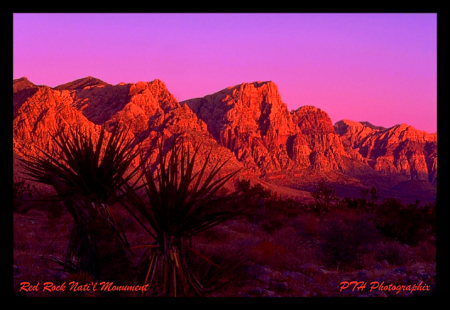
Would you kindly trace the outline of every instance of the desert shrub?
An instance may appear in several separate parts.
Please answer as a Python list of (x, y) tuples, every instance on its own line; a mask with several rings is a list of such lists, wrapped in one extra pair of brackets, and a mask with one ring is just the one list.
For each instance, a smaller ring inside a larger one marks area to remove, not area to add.
[(390, 264), (397, 265), (402, 265), (407, 264), (410, 260), (410, 255), (407, 249), (403, 246), (397, 242), (389, 241), (381, 244), (376, 247), (375, 251), (375, 259), (380, 262), (386, 259)]
[(289, 199), (280, 199), (275, 203), (275, 207), (278, 213), (279, 214), (287, 218), (294, 218), (299, 215), (301, 204), (298, 202), (292, 199), (288, 198)]
[(268, 240), (265, 240), (255, 245), (252, 249), (253, 253), (255, 254), (254, 259), (256, 259), (258, 263), (266, 264), (272, 262), (270, 261), (276, 260), (276, 258), (284, 255), (287, 251), (284, 246), (280, 245), (277, 245), (272, 242)]
[[(373, 187), (369, 190), (370, 189), (362, 189), (360, 193), (360, 197), (356, 198), (358, 202), (358, 209), (361, 210), (369, 210), (373, 208), (377, 203), (379, 197), (377, 191), (375, 187)], [(370, 193), (370, 197), (369, 199), (369, 195)]]
[(299, 213), (302, 205), (297, 201), (291, 198), (282, 198), (281, 196), (274, 194), (269, 190), (265, 189), (261, 184), (256, 184), (251, 187), (250, 181), (244, 179), (239, 181), (236, 186), (237, 189), (249, 194), (248, 199), (241, 202), (250, 206), (247, 221), (257, 224), (264, 219), (283, 218), (281, 217), (290, 218), (295, 218)]
[(436, 262), (436, 245), (434, 244), (429, 240), (422, 240), (424, 241), (420, 241), (417, 245), (413, 247), (413, 250), (415, 255), (415, 259), (420, 262)]
[(347, 209), (351, 210), (364, 211), (368, 211), (371, 205), (366, 198), (356, 197), (352, 198), (346, 197), (340, 201), (340, 206)]
[(325, 184), (326, 183), (321, 182), (311, 193), (316, 203), (313, 206), (313, 212), (320, 214), (326, 213), (330, 211), (333, 204), (337, 202), (336, 190), (333, 186)]
[(271, 235), (272, 235), (277, 231), (283, 228), (283, 223), (280, 219), (274, 218), (276, 219), (270, 219), (266, 220), (260, 224), (260, 228), (265, 232)]
[(237, 190), (248, 191), (249, 191), (251, 187), (251, 183), (250, 180), (246, 179), (242, 179), (238, 181), (237, 181), (235, 186)]
[(325, 227), (323, 227), (320, 234), (322, 239), (318, 249), (318, 256), (327, 267), (338, 267), (344, 269), (355, 269), (360, 267), (362, 255), (366, 254), (370, 250), (370, 246), (377, 240), (377, 232), (373, 224), (366, 218), (343, 220), (335, 219), (330, 220)]
[(435, 221), (436, 217), (435, 208), (435, 204), (428, 204), (423, 207), (419, 205), (419, 200), (415, 203), (405, 204), (394, 198), (384, 199), (383, 201), (375, 210), (376, 217), (374, 219), (376, 226), (382, 234), (401, 243), (412, 246), (423, 240), (431, 235), (435, 234)]
[(374, 209), (377, 204), (379, 196), (375, 187), (370, 188), (372, 189), (361, 189), (359, 197), (350, 198), (346, 197), (340, 201), (340, 206), (351, 210), (366, 211), (370, 212)]
[(317, 209), (317, 205), (313, 202), (306, 202), (308, 203), (301, 204), (299, 210), (299, 215), (306, 215), (311, 214), (320, 215), (321, 211)]
[(350, 209), (355, 209), (355, 210), (359, 208), (359, 202), (357, 198), (353, 198), (345, 197), (341, 202), (341, 206)]
[(296, 230), (297, 234), (297, 236), (302, 238), (306, 240), (307, 241), (312, 241), (312, 239), (317, 237), (319, 233), (319, 222), (318, 218), (311, 214), (301, 216), (296, 219), (296, 220), (292, 222), (292, 227)]
[(189, 260), (190, 262), (192, 272), (204, 287), (215, 287), (214, 291), (225, 288), (228, 284), (233, 284), (241, 279), (243, 275), (242, 270), (245, 265), (243, 257), (231, 249), (223, 246), (218, 246), (204, 245), (202, 246), (196, 245), (194, 246), (196, 254), (191, 256)]
[(296, 218), (300, 214), (304, 207), (302, 203), (291, 198), (284, 198), (280, 196), (276, 197), (277, 196), (273, 196), (269, 198), (271, 199), (267, 199), (265, 205), (265, 212), (266, 218), (278, 217), (279, 218), (291, 219)]
[(247, 210), (245, 214), (245, 219), (250, 222), (256, 225), (266, 217), (266, 201), (272, 197), (272, 195), (270, 191), (266, 189), (260, 184), (256, 184), (252, 186), (249, 180), (241, 179), (235, 186), (236, 190), (240, 191), (247, 194), (246, 197), (239, 202), (237, 202), (246, 208)]

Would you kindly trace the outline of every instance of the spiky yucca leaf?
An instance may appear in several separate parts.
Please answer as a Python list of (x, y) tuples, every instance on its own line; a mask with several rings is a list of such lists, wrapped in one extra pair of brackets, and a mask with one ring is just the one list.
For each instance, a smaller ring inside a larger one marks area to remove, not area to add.
[(159, 148), (159, 169), (152, 171), (147, 163), (142, 162), (145, 196), (141, 196), (132, 188), (125, 184), (125, 194), (128, 200), (130, 213), (134, 210), (145, 220), (146, 229), (154, 240), (151, 248), (149, 248), (143, 261), (148, 265), (144, 272), (144, 284), (149, 283), (153, 289), (150, 293), (157, 296), (183, 296), (198, 295), (203, 296), (205, 289), (191, 270), (190, 257), (193, 251), (186, 242), (190, 237), (202, 231), (243, 214), (247, 210), (247, 206), (238, 202), (246, 197), (240, 190), (221, 197), (216, 195), (226, 182), (232, 179), (239, 171), (233, 172), (221, 177), (217, 177), (219, 172), (227, 162), (216, 163), (210, 171), (206, 170), (210, 159), (211, 151), (199, 170), (195, 172), (195, 166), (200, 146), (196, 147), (193, 152), (175, 139), (170, 152), (164, 153), (162, 143)]
[(123, 184), (131, 180), (136, 173), (137, 169), (125, 175), (132, 162), (138, 155), (138, 149), (132, 147), (133, 141), (127, 141), (127, 131), (119, 128), (118, 123), (112, 131), (105, 147), (105, 127), (100, 132), (99, 137), (95, 143), (90, 133), (84, 132), (79, 128), (75, 129), (70, 128), (68, 133), (62, 132), (53, 137), (61, 155), (50, 154), (42, 150), (39, 155), (26, 158), (21, 164), (26, 171), (25, 175), (30, 176), (30, 180), (53, 185), (52, 175), (56, 175), (72, 191), (87, 197), (94, 202), (104, 203), (109, 201)]
[(119, 188), (133, 178), (140, 167), (128, 172), (131, 163), (137, 157), (139, 150), (135, 147), (132, 140), (128, 140), (126, 130), (119, 127), (119, 122), (113, 129), (108, 139), (105, 128), (103, 127), (96, 142), (90, 132), (83, 131), (79, 128), (71, 129), (67, 132), (61, 132), (53, 137), (59, 154), (55, 152), (51, 154), (42, 150), (39, 155), (26, 158), (22, 163), (26, 175), (35, 181), (53, 186), (74, 220), (67, 251), (65, 265), (69, 268), (75, 267), (80, 272), (87, 272), (97, 278), (106, 273), (111, 274), (110, 267), (113, 261), (128, 263), (124, 253), (129, 246), (124, 232), (113, 217), (108, 204), (114, 201)]

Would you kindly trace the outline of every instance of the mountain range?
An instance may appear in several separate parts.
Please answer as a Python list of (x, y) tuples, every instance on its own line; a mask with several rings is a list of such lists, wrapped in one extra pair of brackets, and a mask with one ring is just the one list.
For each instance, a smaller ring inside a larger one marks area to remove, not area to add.
[[(435, 201), (436, 196), (437, 174), (437, 134), (424, 132), (405, 124), (385, 128), (365, 122), (341, 120), (333, 124), (326, 112), (313, 106), (302, 106), (290, 112), (281, 97), (275, 82), (270, 81), (239, 84), (202, 97), (178, 102), (162, 81), (110, 84), (93, 77), (87, 77), (54, 87), (34, 84), (24, 77), (13, 81), (13, 157), (19, 158), (38, 153), (38, 149), (50, 150), (54, 147), (51, 135), (64, 128), (80, 126), (98, 133), (102, 127), (111, 128), (119, 121), (128, 126), (131, 136), (137, 137), (149, 154), (151, 160), (156, 160), (156, 145), (163, 138), (180, 137), (193, 143), (201, 143), (200, 160), (212, 149), (211, 162), (230, 158), (222, 173), (240, 169), (239, 178), (247, 178), (283, 195), (307, 198), (311, 190), (321, 181), (333, 184), (340, 196), (355, 196), (364, 188), (376, 187), (382, 196), (394, 196), (407, 200)], [(16, 172), (13, 177), (20, 178)]]

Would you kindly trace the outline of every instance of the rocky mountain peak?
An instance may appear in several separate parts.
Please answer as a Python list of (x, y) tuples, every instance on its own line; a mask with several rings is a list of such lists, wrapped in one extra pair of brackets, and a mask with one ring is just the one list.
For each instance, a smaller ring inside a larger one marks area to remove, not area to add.
[(274, 173), (289, 169), (302, 169), (310, 167), (318, 171), (322, 171), (334, 169), (343, 169), (343, 164), (340, 156), (344, 153), (341, 140), (335, 132), (330, 119), (324, 111), (312, 106), (305, 106), (289, 113), (287, 106), (282, 100), (276, 84), (272, 81), (245, 83), (224, 89), (219, 92), (200, 98), (184, 101), (207, 125), (208, 129), (219, 143), (233, 151), (236, 157), (251, 167), (265, 173)]
[(354, 148), (357, 143), (362, 140), (366, 136), (375, 132), (373, 126), (369, 126), (364, 123), (348, 120), (341, 120), (336, 122), (334, 126), (336, 133), (340, 136), (345, 147)]
[(59, 90), (79, 90), (87, 88), (96, 87), (103, 87), (111, 84), (109, 84), (97, 78), (90, 76), (83, 78), (70, 82), (56, 86), (54, 89)]
[(234, 152), (235, 156), (249, 167), (256, 170), (269, 171), (280, 170), (291, 164), (287, 149), (288, 141), (299, 131), (292, 122), (286, 104), (282, 102), (276, 83), (270, 81), (262, 82), (245, 83), (226, 88), (220, 91), (202, 98), (196, 98), (182, 102), (190, 107), (195, 114), (207, 124), (208, 131), (213, 135), (217, 142)]
[[(45, 86), (38, 86), (20, 91), (14, 93), (13, 146), (14, 152), (21, 156), (35, 154), (38, 148), (45, 150), (51, 150), (53, 146), (51, 135), (58, 131), (68, 127), (82, 127), (97, 133), (103, 125), (110, 129), (115, 123), (119, 122), (130, 128), (130, 137), (136, 136), (144, 147), (152, 150), (158, 141), (182, 135), (187, 140), (193, 142), (203, 142), (206, 148), (212, 147), (215, 151), (214, 157), (230, 157), (230, 152), (216, 144), (208, 132), (205, 123), (199, 119), (187, 106), (180, 105), (168, 90), (163, 82), (157, 79), (151, 82), (123, 83), (116, 85), (111, 85), (91, 77), (87, 77), (52, 88)], [(227, 166), (241, 167), (240, 163), (233, 158)]]
[(347, 153), (352, 154), (354, 158), (361, 157), (360, 160), (366, 162), (376, 170), (388, 175), (397, 175), (405, 180), (427, 180), (436, 185), (437, 159), (437, 138), (436, 134), (429, 134), (423, 131), (418, 130), (411, 126), (403, 123), (387, 128), (376, 126), (366, 122), (353, 122), (346, 120), (342, 120), (335, 124), (336, 131), (340, 136)]
[(294, 111), (291, 111), (292, 119), (295, 125), (297, 125), (301, 133), (304, 137), (311, 151), (309, 157), (312, 169), (317, 171), (338, 170), (344, 170), (344, 165), (342, 157), (346, 155), (341, 140), (335, 131), (332, 122), (327, 113), (316, 107), (308, 105), (307, 106), (303, 106)]
[(361, 123), (363, 125), (368, 127), (374, 130), (384, 130), (387, 128), (380, 126), (376, 126), (367, 121), (360, 121), (362, 122), (358, 122)]
[(304, 134), (317, 133), (323, 133), (321, 134), (330, 133), (335, 133), (334, 126), (333, 128), (332, 122), (327, 113), (316, 107), (307, 105), (309, 106), (303, 106), (294, 111), (291, 112), (294, 122), (300, 129)]
[(238, 84), (235, 88), (245, 92), (251, 92), (256, 90), (259, 91), (276, 92), (274, 93), (279, 94), (278, 91), (278, 87), (274, 82), (270, 81), (256, 81), (254, 82), (250, 82)]
[(13, 80), (13, 93), (29, 88), (32, 88), (37, 86), (31, 82), (25, 77), (21, 77), (21, 78)]

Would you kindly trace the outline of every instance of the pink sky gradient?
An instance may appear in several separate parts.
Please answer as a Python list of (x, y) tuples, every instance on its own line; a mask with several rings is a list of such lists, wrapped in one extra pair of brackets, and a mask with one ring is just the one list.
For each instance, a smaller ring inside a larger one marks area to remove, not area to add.
[(93, 76), (111, 84), (128, 83), (161, 79), (176, 99), (180, 101), (213, 93), (227, 87), (246, 82), (271, 80), (277, 84), (282, 98), (290, 110), (306, 105), (313, 105), (327, 112), (334, 123), (339, 120), (368, 121), (376, 125), (389, 127), (402, 122), (431, 133), (437, 131), (437, 14), (430, 13), (412, 14), (387, 13), (371, 14), (293, 14), (242, 14), (180, 14), (33, 14), (13, 14), (13, 79), (25, 76), (33, 83), (54, 86), (87, 76)]

